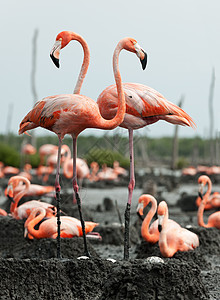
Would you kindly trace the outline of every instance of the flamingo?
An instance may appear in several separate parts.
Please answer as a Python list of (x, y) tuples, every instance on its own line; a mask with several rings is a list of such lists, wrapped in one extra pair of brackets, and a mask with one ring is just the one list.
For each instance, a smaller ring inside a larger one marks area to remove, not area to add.
[(92, 161), (90, 165), (91, 173), (89, 177), (89, 180), (92, 181), (98, 181), (98, 176), (97, 176), (99, 169), (99, 164), (97, 162), (93, 161), (93, 163)]
[(208, 222), (209, 223), (205, 224), (203, 218), (203, 213), (206, 205), (207, 199), (207, 197), (203, 197), (202, 193), (200, 193), (200, 197), (202, 200), (199, 207), (198, 211), (197, 216), (198, 225), (202, 227), (208, 228), (210, 227), (214, 227), (220, 229), (220, 211), (218, 211), (212, 214), (208, 217)]
[(126, 176), (127, 174), (127, 170), (121, 167), (120, 166), (119, 162), (118, 161), (114, 161), (113, 164), (113, 169), (114, 173), (116, 173), (118, 175), (122, 175)]
[(42, 145), (39, 149), (40, 160), (40, 164), (41, 166), (44, 162), (45, 157), (48, 156), (53, 155), (51, 154), (56, 154), (58, 150), (58, 147), (56, 145), (50, 144), (46, 144)]
[[(165, 99), (164, 96), (155, 90), (145, 85), (136, 83), (123, 83), (122, 86), (124, 91), (126, 103), (126, 111), (123, 122), (119, 126), (128, 129), (129, 137), (130, 165), (130, 179), (128, 187), (128, 199), (125, 211), (124, 256), (125, 260), (129, 258), (129, 231), (130, 215), (132, 196), (135, 185), (134, 165), (133, 142), (133, 130), (138, 129), (156, 122), (159, 120), (164, 120), (170, 123), (186, 126), (195, 127), (195, 124), (190, 116), (177, 106)], [(115, 85), (111, 85), (104, 90), (99, 96), (97, 102), (102, 116), (107, 119), (111, 119), (115, 115), (117, 108), (118, 97)]]
[(98, 180), (102, 180), (111, 181), (115, 180), (119, 177), (118, 176), (114, 171), (112, 168), (106, 166), (108, 165), (104, 164), (102, 166), (102, 170), (97, 174)]
[[(47, 215), (50, 216), (54, 216), (56, 212), (56, 208), (52, 205), (48, 203), (40, 201), (34, 200), (28, 201), (19, 206), (18, 205), (18, 204), (20, 200), (23, 196), (32, 194), (33, 193), (29, 191), (31, 187), (30, 181), (26, 178), (21, 176), (14, 176), (9, 179), (7, 190), (7, 196), (14, 200), (11, 204), (10, 209), (11, 215), (16, 219), (23, 219), (27, 218), (32, 210), (37, 207), (43, 207), (48, 209), (47, 211)], [(25, 184), (25, 186), (20, 184), (23, 183)]]
[(0, 208), (0, 216), (7, 216), (8, 215), (6, 211), (5, 210)]
[[(158, 230), (158, 219), (153, 222), (149, 228), (150, 221), (151, 221), (157, 209), (157, 201), (152, 195), (148, 194), (144, 194), (139, 197), (138, 203), (137, 212), (140, 216), (143, 216), (143, 210), (150, 202), (151, 204), (151, 208), (149, 212), (147, 214), (143, 221), (141, 229), (141, 234), (144, 240), (150, 243), (154, 244), (159, 241), (159, 234), (160, 234)], [(169, 228), (180, 228), (180, 225), (176, 222), (170, 219), (168, 219), (167, 226)]]
[[(38, 207), (33, 210), (29, 216), (25, 223), (25, 235), (32, 239), (33, 238), (37, 239), (46, 238), (53, 238), (53, 239), (57, 238), (57, 225), (56, 218), (52, 217), (47, 219), (43, 219), (46, 217), (46, 210), (42, 207)], [(82, 230), (81, 223), (78, 219), (71, 217), (65, 216), (61, 216), (61, 224), (60, 233), (61, 237), (66, 238), (71, 238), (75, 236), (82, 236), (83, 234)], [(85, 222), (85, 232), (86, 234), (92, 231), (95, 226), (99, 225), (98, 223), (90, 222)], [(40, 221), (44, 221), (39, 225), (39, 227), (36, 231), (35, 227)]]
[(194, 233), (184, 228), (180, 227), (168, 227), (168, 211), (167, 202), (163, 201), (159, 203), (157, 212), (158, 214), (158, 229), (160, 233), (159, 240), (159, 246), (161, 254), (165, 257), (171, 257), (178, 251), (187, 251), (192, 250), (199, 246), (199, 240), (198, 236)]
[(4, 167), (3, 171), (4, 175), (9, 176), (18, 174), (20, 171), (18, 168), (10, 166), (5, 166), (7, 167)]
[[(72, 40), (76, 40), (80, 42), (84, 51), (84, 58), (80, 74), (73, 94), (51, 96), (43, 99), (37, 102), (34, 107), (24, 118), (20, 124), (19, 135), (29, 130), (40, 126), (57, 134), (59, 140), (57, 169), (55, 182), (55, 186), (57, 194), (57, 215), (59, 224), (60, 208), (60, 188), (59, 180), (60, 158), (61, 145), (65, 134), (71, 134), (73, 141), (73, 187), (77, 201), (83, 233), (85, 253), (89, 256), (87, 248), (84, 226), (81, 210), (81, 203), (78, 192), (78, 186), (76, 178), (76, 174), (77, 138), (80, 133), (87, 128), (94, 128), (108, 130), (116, 128), (123, 121), (125, 112), (125, 100), (123, 91), (121, 78), (118, 65), (119, 55), (122, 49), (135, 53), (144, 64), (145, 60), (145, 54), (138, 44), (136, 40), (129, 38), (122, 39), (118, 44), (115, 49), (113, 57), (113, 68), (118, 94), (118, 108), (116, 116), (112, 120), (107, 120), (102, 117), (100, 113), (99, 108), (96, 102), (90, 98), (79, 94), (83, 80), (87, 72), (90, 57), (88, 45), (82, 37), (74, 32), (65, 31), (58, 34), (54, 45), (51, 52), (51, 57), (56, 66), (59, 67), (59, 58), (60, 50), (66, 46)], [(58, 250), (60, 244), (59, 225), (58, 223)], [(60, 251), (58, 251), (58, 257), (60, 257)]]
[[(196, 200), (196, 205), (199, 207), (202, 201), (202, 199), (200, 196), (202, 195), (203, 198), (206, 198), (206, 203), (204, 209), (206, 210), (220, 207), (220, 194), (217, 192), (213, 192), (215, 193), (211, 194), (212, 187), (212, 183), (210, 179), (207, 175), (202, 175), (198, 178), (199, 188), (199, 195)], [(203, 189), (206, 185), (207, 183), (208, 187), (208, 188), (205, 194), (206, 195), (203, 195), (203, 191)]]

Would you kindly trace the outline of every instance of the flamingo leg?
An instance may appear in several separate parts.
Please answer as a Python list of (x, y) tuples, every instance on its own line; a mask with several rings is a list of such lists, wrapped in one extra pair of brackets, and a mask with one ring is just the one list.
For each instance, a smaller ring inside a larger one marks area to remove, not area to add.
[(61, 198), (60, 197), (60, 193), (61, 187), (59, 182), (60, 168), (61, 150), (62, 143), (62, 139), (59, 137), (58, 155), (57, 160), (57, 166), (55, 184), (56, 195), (57, 213), (57, 258), (61, 258), (61, 251), (60, 240), (61, 242), (60, 235), (60, 227), (61, 223), (60, 218), (60, 202)]
[(73, 189), (75, 194), (75, 198), (77, 203), (79, 214), (80, 219), (82, 228), (84, 244), (84, 252), (86, 256), (90, 257), (89, 251), (88, 250), (86, 237), (85, 230), (85, 223), (82, 215), (81, 204), (81, 199), (80, 199), (78, 191), (79, 189), (77, 182), (76, 166), (77, 148), (77, 138), (73, 137)]
[(128, 187), (128, 200), (124, 216), (125, 216), (125, 223), (124, 242), (124, 259), (127, 260), (129, 259), (129, 234), (130, 216), (131, 204), (133, 192), (135, 185), (134, 165), (133, 145), (133, 129), (128, 129), (129, 133), (129, 142), (130, 162), (130, 181)]

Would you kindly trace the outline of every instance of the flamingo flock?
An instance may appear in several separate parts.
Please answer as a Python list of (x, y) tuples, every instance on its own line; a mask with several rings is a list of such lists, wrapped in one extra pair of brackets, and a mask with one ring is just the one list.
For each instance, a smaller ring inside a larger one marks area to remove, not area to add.
[[(80, 133), (89, 128), (93, 128), (105, 130), (111, 130), (119, 126), (128, 129), (130, 157), (130, 180), (128, 186), (128, 197), (125, 210), (124, 251), (124, 259), (129, 260), (129, 237), (130, 215), (133, 191), (135, 187), (133, 131), (161, 120), (174, 124), (195, 128), (195, 124), (191, 117), (179, 107), (169, 101), (157, 91), (145, 85), (137, 83), (123, 83), (119, 69), (119, 58), (122, 50), (134, 53), (139, 59), (144, 70), (147, 64), (147, 56), (145, 52), (135, 39), (129, 37), (121, 39), (116, 46), (113, 55), (113, 71), (115, 84), (108, 87), (99, 95), (97, 102), (87, 96), (80, 94), (81, 88), (89, 67), (90, 53), (87, 43), (80, 35), (70, 31), (63, 31), (58, 34), (50, 54), (52, 60), (56, 67), (60, 66), (59, 60), (61, 51), (72, 41), (77, 41), (82, 45), (84, 55), (83, 61), (73, 94), (67, 94), (55, 95), (44, 98), (36, 103), (31, 111), (27, 113), (20, 124), (19, 134), (25, 133), (34, 128), (41, 127), (56, 134), (58, 138), (58, 146), (47, 144), (39, 148), (40, 164), (36, 174), (46, 182), (55, 169), (55, 187), (48, 187), (47, 192), (56, 191), (56, 207), (48, 203), (41, 201), (32, 200), (18, 206), (20, 199), (25, 195), (36, 196), (38, 190), (37, 186), (30, 183), (31, 177), (25, 176), (30, 170), (27, 162), (22, 174), (17, 175), (20, 170), (10, 170), (13, 175), (9, 180), (6, 194), (11, 200), (10, 216), (16, 219), (25, 219), (25, 237), (31, 239), (50, 238), (57, 239), (57, 257), (61, 258), (60, 242), (62, 238), (70, 238), (74, 236), (82, 236), (84, 243), (84, 253), (86, 257), (90, 257), (87, 245), (87, 238), (98, 223), (83, 220), (79, 190), (84, 178), (93, 181), (106, 180), (117, 180), (118, 176), (128, 174), (115, 160), (113, 168), (109, 168), (105, 163), (100, 171), (97, 162), (91, 162), (91, 172), (85, 161), (77, 157), (77, 139)], [(145, 194), (140, 197), (137, 211), (141, 217), (144, 209), (150, 202), (152, 207), (143, 221), (141, 231), (143, 239), (150, 243), (158, 243), (161, 252), (164, 257), (171, 257), (178, 251), (184, 251), (193, 250), (199, 246), (199, 240), (197, 235), (182, 227), (174, 221), (169, 219), (167, 202), (163, 201), (157, 206), (157, 201), (153, 196)], [(211, 182), (204, 176), (199, 179), (200, 187), (197, 203), (198, 207), (198, 225), (205, 227), (213, 227), (220, 228), (220, 217), (219, 212), (210, 216), (206, 225), (203, 220), (203, 211), (210, 206), (219, 207), (220, 202), (217, 194), (210, 196)], [(61, 167), (66, 178), (72, 178), (73, 198), (77, 202), (80, 220), (67, 216), (61, 216), (61, 198), (60, 171)], [(66, 133), (72, 137), (73, 149), (73, 158), (68, 146), (61, 144)], [(31, 155), (35, 153), (35, 149), (27, 144), (22, 149), (23, 155)], [(203, 195), (203, 187), (207, 184), (209, 185), (208, 194)], [(157, 211), (158, 218), (150, 225), (152, 219)], [(2, 174), (7, 174), (4, 166), (0, 166)], [(6, 216), (6, 212), (0, 209), (0, 214)], [(43, 194), (43, 190), (41, 185), (40, 189)], [(93, 235), (100, 238), (98, 234)]]

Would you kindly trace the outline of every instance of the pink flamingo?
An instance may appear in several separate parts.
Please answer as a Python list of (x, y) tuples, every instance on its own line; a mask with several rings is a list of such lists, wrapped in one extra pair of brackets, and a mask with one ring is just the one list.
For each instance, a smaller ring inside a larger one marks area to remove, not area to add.
[[(27, 234), (30, 239), (53, 238), (53, 239), (57, 238), (57, 223), (55, 217), (44, 219), (46, 216), (46, 210), (42, 207), (38, 207), (33, 210), (29, 216), (25, 223), (25, 237)], [(83, 235), (81, 223), (78, 219), (71, 217), (65, 216), (61, 216), (61, 231), (60, 233), (62, 238), (71, 238), (77, 236), (79, 237)], [(85, 232), (86, 234), (90, 232), (99, 224), (92, 222), (85, 222)], [(35, 226), (42, 221), (44, 222), (40, 223), (39, 229), (35, 230)]]
[[(60, 155), (62, 140), (66, 134), (71, 134), (73, 141), (73, 187), (77, 201), (84, 238), (85, 253), (89, 256), (87, 248), (84, 226), (81, 210), (81, 203), (78, 192), (78, 187), (76, 177), (76, 164), (77, 150), (76, 143), (78, 135), (87, 128), (95, 128), (108, 130), (116, 128), (123, 121), (125, 110), (125, 100), (123, 91), (121, 78), (118, 65), (119, 54), (123, 48), (138, 55), (141, 60), (144, 60), (145, 54), (137, 44), (136, 40), (129, 38), (122, 39), (118, 44), (115, 50), (113, 58), (113, 67), (115, 79), (117, 87), (118, 97), (118, 108), (116, 116), (112, 120), (107, 120), (102, 117), (100, 113), (99, 108), (96, 102), (90, 98), (79, 94), (83, 80), (86, 74), (89, 64), (89, 49), (87, 44), (82, 37), (72, 32), (66, 31), (58, 34), (54, 45), (51, 52), (51, 57), (58, 68), (59, 66), (59, 58), (60, 50), (66, 46), (71, 40), (76, 40), (80, 42), (84, 51), (84, 59), (79, 78), (74, 91), (75, 94), (61, 95), (51, 96), (37, 102), (34, 107), (24, 118), (20, 124), (19, 135), (29, 130), (40, 126), (49, 130), (57, 134), (59, 140), (57, 169), (55, 185), (57, 194), (57, 208), (58, 224), (59, 222), (60, 200), (59, 168), (60, 170)], [(60, 244), (59, 240), (59, 223), (58, 225), (58, 249)], [(58, 257), (60, 257), (60, 253), (58, 253)]]
[[(23, 219), (27, 218), (32, 210), (37, 207), (42, 207), (46, 208), (48, 213), (46, 214), (49, 216), (54, 216), (56, 212), (56, 208), (52, 205), (48, 203), (40, 201), (34, 200), (28, 201), (19, 206), (18, 205), (19, 202), (22, 197), (29, 194), (33, 194), (33, 192), (30, 192), (31, 186), (30, 182), (27, 178), (19, 176), (14, 176), (9, 179), (7, 190), (7, 196), (14, 200), (13, 201), (10, 208), (11, 215), (16, 219)], [(20, 189), (16, 190), (16, 187)], [(25, 185), (22, 184), (24, 183)]]
[[(141, 234), (144, 240), (150, 243), (155, 244), (159, 239), (158, 223), (158, 219), (154, 221), (151, 225), (150, 224), (151, 221), (157, 209), (157, 202), (155, 198), (152, 195), (148, 194), (144, 194), (139, 197), (138, 203), (139, 202), (137, 209), (137, 213), (142, 217), (143, 217), (143, 211), (146, 206), (150, 203), (151, 203), (151, 208), (149, 212), (147, 214), (143, 221), (141, 229)], [(176, 228), (174, 227), (180, 228), (180, 225), (176, 222), (170, 219), (168, 219), (167, 223), (167, 227), (170, 228)], [(149, 229), (149, 224), (150, 226), (150, 228)]]
[[(199, 188), (199, 195), (196, 200), (196, 205), (199, 207), (202, 201), (202, 198), (204, 198), (203, 199), (206, 198), (206, 203), (204, 209), (206, 210), (220, 207), (220, 194), (217, 192), (213, 192), (215, 193), (211, 194), (212, 187), (212, 183), (210, 179), (207, 175), (202, 175), (198, 178)], [(205, 194), (204, 196), (203, 194), (203, 190), (207, 183), (208, 187), (208, 188)], [(202, 197), (201, 199), (201, 194), (202, 196)]]
[(106, 166), (108, 165), (104, 164), (102, 166), (102, 170), (99, 172), (98, 172), (97, 176), (98, 180), (102, 180), (111, 181), (115, 180), (119, 177), (118, 176), (114, 171), (112, 168)]
[(48, 156), (53, 155), (51, 154), (56, 154), (58, 151), (58, 147), (56, 145), (50, 144), (46, 144), (42, 145), (39, 149), (40, 161), (40, 165), (44, 164), (45, 157)]
[(5, 210), (0, 208), (0, 216), (7, 216), (8, 215), (6, 211)]
[(218, 211), (212, 214), (208, 217), (208, 222), (209, 223), (205, 224), (203, 219), (203, 215), (207, 200), (207, 197), (203, 197), (202, 193), (200, 193), (200, 196), (202, 200), (199, 207), (198, 211), (197, 216), (198, 225), (202, 227), (208, 228), (210, 227), (214, 227), (220, 229), (220, 211)]
[(4, 175), (9, 176), (13, 175), (17, 175), (18, 174), (20, 170), (18, 168), (10, 166), (5, 166), (7, 167), (4, 167), (3, 171)]
[(114, 161), (113, 164), (113, 169), (114, 173), (116, 173), (118, 175), (125, 175), (123, 176), (127, 175), (128, 171), (127, 173), (127, 170), (121, 167), (120, 166), (119, 162), (118, 161)]
[(168, 209), (167, 205), (165, 201), (163, 201), (159, 203), (158, 208), (158, 230), (160, 231), (159, 242), (159, 246), (161, 254), (165, 257), (171, 257), (178, 251), (187, 251), (192, 250), (199, 246), (199, 241), (198, 236), (194, 233), (184, 228), (180, 227), (167, 227), (168, 223)]
[[(167, 100), (157, 91), (145, 85), (136, 83), (123, 83), (122, 86), (125, 94), (126, 106), (126, 111), (123, 122), (119, 125), (122, 127), (128, 129), (129, 135), (130, 163), (130, 181), (128, 187), (128, 199), (125, 214), (125, 232), (124, 255), (125, 260), (129, 258), (129, 233), (130, 213), (133, 190), (135, 185), (134, 166), (133, 143), (133, 130), (138, 129), (156, 122), (159, 120), (164, 120), (170, 123), (186, 126), (194, 127), (195, 125), (191, 117), (180, 108)], [(117, 106), (118, 98), (115, 85), (111, 85), (104, 90), (99, 96), (97, 102), (99, 106), (101, 115), (107, 119), (111, 119), (115, 114), (117, 110)]]

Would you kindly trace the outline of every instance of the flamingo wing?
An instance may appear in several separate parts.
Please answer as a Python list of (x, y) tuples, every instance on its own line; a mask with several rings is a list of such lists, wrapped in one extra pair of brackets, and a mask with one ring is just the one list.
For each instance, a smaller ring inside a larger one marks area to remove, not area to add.
[[(145, 85), (136, 83), (123, 83), (123, 89), (125, 94), (126, 104), (126, 112), (125, 117), (123, 123), (119, 126), (127, 128), (137, 129), (142, 127), (156, 122), (160, 119), (164, 120), (171, 123), (196, 127), (191, 117), (180, 108), (174, 104), (165, 99), (165, 97), (155, 90)], [(97, 102), (100, 108), (101, 115), (106, 119), (110, 119), (114, 117), (117, 111), (118, 94), (117, 93), (116, 85), (111, 85), (102, 92), (98, 98)]]

